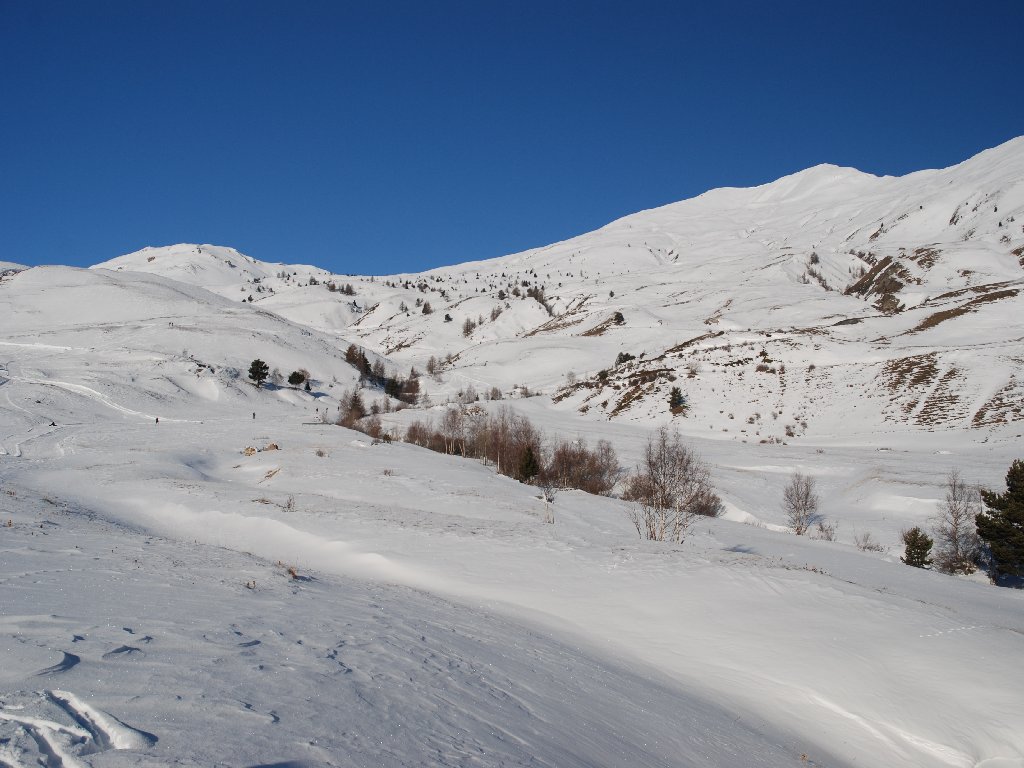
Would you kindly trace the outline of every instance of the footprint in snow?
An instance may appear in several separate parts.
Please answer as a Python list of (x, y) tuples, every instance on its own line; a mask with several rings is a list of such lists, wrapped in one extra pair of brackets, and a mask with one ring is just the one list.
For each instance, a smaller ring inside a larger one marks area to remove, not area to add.
[(81, 658), (77, 655), (66, 652), (62, 652), (63, 656), (62, 660), (56, 664), (38, 671), (35, 676), (46, 676), (66, 672), (81, 662)]
[[(129, 726), (113, 716), (86, 703), (70, 692), (55, 689), (34, 693), (34, 701), (22, 705), (5, 704), (0, 710), (0, 721), (26, 734), (29, 738), (4, 739), (4, 764), (20, 765), (41, 764), (54, 768), (69, 768), (82, 765), (76, 758), (109, 750), (142, 749), (150, 747), (159, 740), (155, 735)], [(70, 722), (49, 719), (62, 713)]]
[(139, 648), (131, 646), (122, 645), (102, 655), (103, 660), (109, 660), (121, 658), (131, 658), (137, 655), (141, 657), (145, 655)]

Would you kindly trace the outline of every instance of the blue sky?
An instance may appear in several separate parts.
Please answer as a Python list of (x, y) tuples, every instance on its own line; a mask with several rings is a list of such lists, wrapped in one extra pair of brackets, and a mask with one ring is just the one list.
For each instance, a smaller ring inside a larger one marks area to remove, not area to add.
[(261, 260), (312, 263), (338, 272), (386, 274), (497, 256), (571, 237), (633, 212), (693, 196), (713, 187), (755, 185), (824, 161), (885, 175), (948, 166), (1024, 132), (1019, 36), (1024, 24), (1024, 2), (722, 2), (444, 2), (136, 2), (0, 0), (0, 261), (86, 265), (146, 246), (192, 241), (233, 246)]

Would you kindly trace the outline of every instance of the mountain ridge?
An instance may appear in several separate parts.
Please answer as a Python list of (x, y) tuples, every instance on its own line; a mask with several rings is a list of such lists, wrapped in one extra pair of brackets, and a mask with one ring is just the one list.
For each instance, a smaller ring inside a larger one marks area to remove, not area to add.
[[(392, 360), (396, 367), (425, 366), (430, 357), (451, 359), (450, 376), (436, 387), (447, 397), (465, 388), (510, 390), (520, 383), (546, 392), (586, 417), (661, 419), (671, 385), (686, 388), (692, 406), (683, 428), (720, 431), (731, 427), (713, 405), (720, 388), (751, 385), (772, 397), (790, 422), (730, 439), (785, 439), (805, 421), (829, 433), (842, 428), (840, 406), (809, 418), (803, 403), (818, 397), (811, 389), (825, 387), (841, 403), (853, 388), (870, 407), (866, 425), (979, 430), (1024, 416), (1015, 361), (1024, 332), (1020, 294), (1024, 279), (1024, 140), (1021, 136), (948, 168), (884, 177), (824, 163), (753, 188), (720, 188), (696, 197), (622, 217), (590, 233), (517, 254), (414, 273), (375, 277), (332, 274), (312, 266), (261, 263), (230, 248), (184, 245), (138, 251), (93, 267), (149, 271), (192, 282), (328, 333), (341, 335)], [(614, 363), (622, 354), (634, 356), (622, 369)], [(351, 284), (355, 296), (336, 290)], [(793, 365), (805, 374), (795, 382)]]

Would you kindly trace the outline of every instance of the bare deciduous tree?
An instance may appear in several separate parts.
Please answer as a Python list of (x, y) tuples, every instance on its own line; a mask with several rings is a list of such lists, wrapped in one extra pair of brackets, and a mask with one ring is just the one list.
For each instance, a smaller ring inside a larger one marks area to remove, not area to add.
[(933, 528), (936, 547), (933, 559), (936, 569), (942, 572), (969, 574), (976, 570), (976, 562), (980, 549), (975, 520), (980, 510), (980, 494), (976, 488), (967, 484), (962, 478), (958, 470), (953, 469), (947, 477), (945, 498), (934, 521)]
[(819, 520), (819, 498), (815, 490), (815, 483), (814, 478), (797, 472), (791, 476), (789, 483), (784, 490), (784, 507), (789, 525), (797, 535), (802, 535), (807, 532), (809, 528)]
[(712, 489), (709, 468), (694, 451), (683, 443), (678, 432), (662, 426), (649, 441), (641, 464), (634, 475), (628, 480), (624, 498), (637, 502), (627, 513), (641, 537), (656, 541), (668, 540), (681, 543), (689, 533), (699, 516), (717, 517), (722, 511), (721, 501)]
[(440, 424), (440, 432), (444, 439), (445, 453), (450, 454), (465, 454), (465, 417), (463, 411), (460, 407), (454, 406), (446, 410)]

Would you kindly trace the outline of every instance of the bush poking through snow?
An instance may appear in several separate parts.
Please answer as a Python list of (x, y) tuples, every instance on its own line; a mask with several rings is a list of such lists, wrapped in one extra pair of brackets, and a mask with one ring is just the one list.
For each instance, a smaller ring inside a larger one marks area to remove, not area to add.
[(610, 493), (616, 482), (619, 474), (619, 465), (616, 453), (610, 442), (606, 440), (599, 440), (594, 449), (589, 449), (584, 439), (574, 441), (557, 441), (551, 449), (549, 458), (541, 472), (540, 484), (563, 489), (573, 488), (597, 495), (605, 495)]
[(721, 514), (723, 508), (719, 497), (713, 491), (708, 467), (695, 451), (683, 443), (679, 433), (663, 426), (649, 439), (642, 461), (635, 474), (628, 479), (623, 498), (637, 502), (626, 512), (642, 538), (655, 541), (683, 542), (700, 516), (716, 517)]
[(876, 540), (870, 532), (865, 532), (861, 534), (855, 534), (854, 541), (857, 549), (861, 551), (884, 552), (885, 550), (884, 546)]
[(811, 533), (811, 537), (817, 540), (835, 541), (838, 527), (838, 522), (834, 521), (827, 521), (823, 519), (818, 519), (815, 530)]
[(784, 490), (784, 496), (783, 503), (788, 522), (796, 535), (802, 535), (808, 531), (811, 526), (819, 522), (819, 498), (815, 490), (815, 483), (814, 478), (797, 472), (792, 475), (788, 484)]

